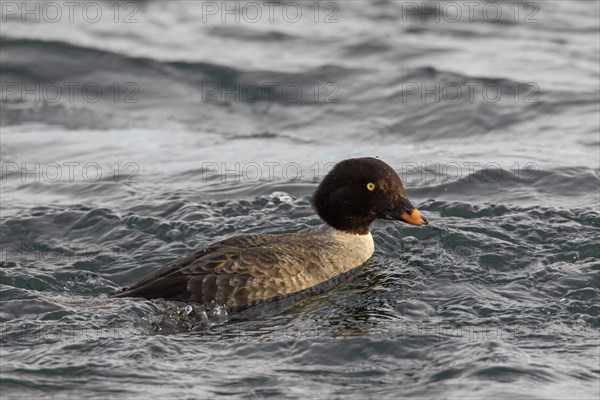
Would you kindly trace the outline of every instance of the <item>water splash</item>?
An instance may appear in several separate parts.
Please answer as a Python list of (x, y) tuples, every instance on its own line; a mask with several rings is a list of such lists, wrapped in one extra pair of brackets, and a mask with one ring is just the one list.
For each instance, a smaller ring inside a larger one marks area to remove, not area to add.
[(150, 326), (149, 332), (155, 334), (163, 334), (187, 332), (200, 331), (204, 331), (218, 325), (222, 325), (229, 321), (229, 313), (226, 306), (212, 302), (208, 307), (200, 304), (188, 303), (159, 299), (152, 302), (160, 309), (145, 315), (143, 318)]

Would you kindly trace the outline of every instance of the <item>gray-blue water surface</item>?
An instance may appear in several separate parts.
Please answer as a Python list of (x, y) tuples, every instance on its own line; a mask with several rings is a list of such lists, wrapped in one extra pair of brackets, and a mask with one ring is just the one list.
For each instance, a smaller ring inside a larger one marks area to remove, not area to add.
[[(163, 1), (67, 3), (3, 2), (0, 42), (2, 196), (0, 282), (1, 398), (120, 398), (431, 399), (597, 399), (600, 394), (599, 311), (600, 278), (599, 141), (599, 6), (597, 1), (479, 2), (237, 2)], [(109, 299), (108, 295), (171, 260), (238, 233), (287, 232), (321, 223), (310, 207), (310, 195), (333, 162), (356, 156), (377, 156), (394, 167), (403, 178), (409, 196), (431, 222), (426, 228), (379, 221), (371, 227), (377, 247), (373, 259), (326, 293), (236, 316), (222, 308), (157, 300)]]

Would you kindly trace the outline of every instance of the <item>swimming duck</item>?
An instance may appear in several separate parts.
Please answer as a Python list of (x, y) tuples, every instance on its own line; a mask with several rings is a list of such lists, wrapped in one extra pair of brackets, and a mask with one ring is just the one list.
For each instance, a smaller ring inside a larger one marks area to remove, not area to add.
[(260, 302), (279, 299), (287, 295), (298, 293), (331, 280), (361, 265), (371, 257), (374, 251), (374, 242), (368, 227), (375, 219), (398, 220), (411, 224), (420, 225), (429, 223), (407, 198), (401, 179), (391, 167), (379, 159), (371, 158), (356, 158), (342, 161), (336, 164), (319, 185), (312, 198), (313, 207), (325, 223), (293, 233), (277, 234), (252, 234), (236, 236), (213, 244), (188, 256), (165, 265), (113, 297), (139, 297), (149, 299), (161, 298), (200, 303), (208, 305), (212, 302), (234, 309), (241, 309)]

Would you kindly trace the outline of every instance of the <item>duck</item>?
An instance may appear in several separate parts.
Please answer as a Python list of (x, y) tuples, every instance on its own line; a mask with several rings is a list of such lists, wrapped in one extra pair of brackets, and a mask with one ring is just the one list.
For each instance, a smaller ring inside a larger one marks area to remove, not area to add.
[(371, 258), (374, 253), (374, 241), (370, 231), (371, 224), (377, 219), (400, 221), (415, 225), (427, 225), (428, 221), (409, 201), (400, 177), (393, 168), (378, 158), (365, 157), (348, 159), (338, 162), (321, 181), (312, 197), (313, 208), (324, 223), (291, 233), (247, 234), (237, 235), (210, 245), (187, 256), (173, 261), (155, 270), (131, 286), (112, 296), (116, 298), (128, 298), (163, 299), (197, 303), (207, 306), (218, 304), (232, 310), (242, 310), (256, 304), (277, 300), (313, 289), (357, 268)]

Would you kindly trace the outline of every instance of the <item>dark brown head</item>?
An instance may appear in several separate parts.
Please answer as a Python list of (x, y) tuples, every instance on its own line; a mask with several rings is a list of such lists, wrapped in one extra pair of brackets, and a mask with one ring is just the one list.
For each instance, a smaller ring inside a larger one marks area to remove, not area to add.
[(313, 205), (319, 216), (328, 224), (336, 229), (348, 232), (363, 234), (368, 233), (370, 224), (376, 219), (400, 220), (410, 224), (420, 225), (429, 223), (410, 202), (407, 197), (400, 178), (392, 168), (382, 161), (374, 158), (357, 158), (340, 161), (325, 177), (318, 187), (313, 196)]

